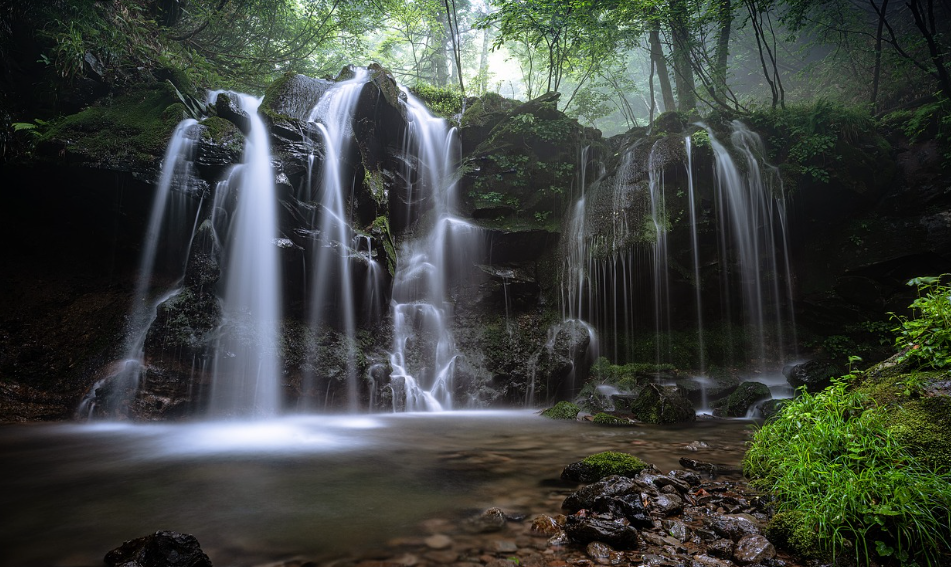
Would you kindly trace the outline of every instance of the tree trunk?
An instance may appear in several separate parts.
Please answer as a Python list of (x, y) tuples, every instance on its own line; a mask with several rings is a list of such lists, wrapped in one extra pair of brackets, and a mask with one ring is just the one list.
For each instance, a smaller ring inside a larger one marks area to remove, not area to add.
[(885, 20), (885, 16), (889, 0), (883, 0), (880, 11), (873, 0), (869, 0), (875, 11), (879, 16), (876, 38), (873, 79), (871, 98), (870, 102), (874, 113), (878, 100), (878, 94), (880, 82), (883, 35)]
[(650, 49), (650, 54), (652, 65), (656, 68), (663, 101), (664, 111), (674, 110), (676, 105), (671, 86), (665, 58), (659, 36), (659, 24), (655, 24), (649, 33)]
[(679, 111), (689, 111), (695, 108), (696, 104), (695, 84), (693, 70), (691, 63), (691, 52), (692, 38), (690, 34), (688, 19), (688, 9), (685, 0), (670, 0), (671, 16), (670, 25), (672, 45), (672, 54), (677, 92)]
[(437, 36), (433, 38), (434, 42), (435, 52), (433, 57), (435, 68), (435, 81), (437, 86), (444, 87), (448, 86), (449, 78), (449, 64), (447, 50), (447, 39), (446, 35), (448, 27), (445, 14), (439, 13), (437, 16), (438, 27)]
[(930, 57), (935, 69), (935, 74), (939, 82), (939, 86), (945, 96), (951, 96), (951, 78), (944, 62), (944, 49), (938, 45), (934, 14), (933, 0), (927, 0), (927, 11), (923, 14), (919, 0), (911, 0), (906, 3), (911, 10), (916, 25), (927, 44)]
[(478, 92), (477, 94), (481, 96), (488, 92), (488, 57), (490, 41), (489, 31), (487, 28), (483, 33), (483, 39), (481, 53), (477, 88)]
[(732, 4), (731, 0), (719, 0), (717, 17), (719, 29), (715, 54), (715, 60), (713, 73), (714, 87), (715, 92), (719, 97), (723, 97), (727, 91), (727, 68), (729, 52), (729, 45), (733, 15), (732, 10)]

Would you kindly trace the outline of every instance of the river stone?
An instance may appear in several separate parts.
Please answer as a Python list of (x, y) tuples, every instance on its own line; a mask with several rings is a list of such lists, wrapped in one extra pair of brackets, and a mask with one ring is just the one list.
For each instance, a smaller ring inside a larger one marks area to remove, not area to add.
[(715, 557), (723, 559), (728, 559), (732, 558), (734, 545), (732, 541), (728, 539), (716, 539), (707, 546), (707, 553)]
[(482, 533), (497, 531), (501, 530), (505, 526), (507, 522), (506, 516), (502, 510), (498, 508), (490, 508), (470, 520), (469, 527), (474, 531)]
[(638, 486), (637, 482), (629, 478), (618, 476), (611, 476), (605, 478), (598, 482), (584, 487), (573, 493), (564, 500), (562, 507), (572, 513), (584, 508), (593, 508), (595, 502), (598, 498), (619, 496), (624, 494)]
[(709, 521), (709, 527), (716, 533), (722, 537), (729, 538), (735, 542), (740, 540), (743, 536), (760, 534), (760, 529), (757, 521), (753, 517), (746, 514), (729, 514), (704, 519), (705, 523)]
[(610, 514), (615, 517), (625, 517), (634, 527), (648, 529), (654, 527), (653, 519), (650, 516), (649, 511), (644, 507), (640, 493), (629, 493), (619, 496), (598, 498), (593, 503), (592, 509), (600, 513)]
[(795, 388), (805, 387), (807, 391), (813, 393), (821, 391), (831, 384), (831, 378), (843, 374), (842, 368), (833, 361), (820, 359), (805, 362), (800, 364), (786, 366), (781, 370), (789, 384)]
[(739, 385), (735, 391), (725, 398), (715, 403), (713, 409), (713, 415), (720, 417), (743, 417), (747, 415), (749, 411), (757, 402), (762, 401), (771, 397), (769, 388), (764, 384), (757, 382), (744, 382)]
[(431, 549), (437, 550), (446, 549), (452, 545), (452, 539), (443, 534), (435, 534), (424, 539), (425, 545)]
[(690, 422), (696, 420), (696, 413), (683, 388), (676, 386), (663, 386), (655, 384), (648, 384), (641, 391), (631, 405), (631, 412), (635, 418), (646, 423), (659, 424), (666, 424)]
[(636, 549), (638, 544), (637, 537), (638, 533), (636, 529), (629, 525), (617, 520), (592, 517), (568, 516), (565, 530), (568, 537), (571, 541), (584, 544), (596, 541), (602, 542), (618, 549)]
[(761, 563), (767, 560), (773, 559), (776, 555), (775, 547), (763, 535), (747, 535), (742, 537), (736, 545), (734, 550), (733, 557), (738, 563), (745, 564)]
[(684, 506), (684, 502), (681, 497), (675, 494), (661, 494), (652, 499), (653, 504), (655, 509), (660, 512), (663, 516), (671, 516), (683, 512)]
[(691, 566), (708, 567), (731, 567), (734, 565), (731, 561), (718, 559), (710, 556), (701, 554), (692, 557)]
[(554, 517), (542, 514), (536, 517), (533, 521), (530, 529), (530, 533), (535, 536), (544, 537), (550, 537), (559, 533), (561, 529), (559, 521)]
[(153, 534), (124, 542), (121, 546), (107, 553), (104, 558), (105, 567), (212, 567), (212, 563), (206, 554), (201, 550), (198, 540), (193, 535), (167, 531), (158, 531)]

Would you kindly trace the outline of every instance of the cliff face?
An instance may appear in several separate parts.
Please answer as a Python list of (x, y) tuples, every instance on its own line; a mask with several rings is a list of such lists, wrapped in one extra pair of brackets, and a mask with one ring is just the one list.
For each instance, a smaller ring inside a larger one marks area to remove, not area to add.
[[(457, 353), (453, 397), (473, 406), (537, 403), (571, 395), (581, 386), (596, 347), (617, 361), (656, 361), (636, 341), (656, 335), (650, 312), (656, 302), (650, 263), (616, 270), (625, 257), (657, 257), (658, 224), (651, 224), (651, 192), (661, 178), (666, 199), (662, 223), (670, 335), (697, 326), (695, 302), (710, 306), (743, 299), (719, 289), (739, 272), (722, 252), (731, 241), (718, 235), (715, 157), (709, 146), (692, 148), (693, 180), (688, 179), (684, 137), (703, 138), (702, 130), (667, 116), (652, 133), (634, 132), (610, 142), (557, 111), (555, 96), (520, 104), (490, 96), (469, 102), (459, 130), (461, 157), (459, 218), (479, 229), (484, 245), (446, 289)], [(160, 253), (150, 296), (175, 287), (179, 293), (161, 304), (146, 338), (142, 381), (118, 407), (96, 404), (99, 413), (143, 419), (176, 418), (203, 410), (209, 391), (208, 363), (221, 332), (220, 246), (214, 234), (215, 187), (241, 159), (247, 120), (223, 95), (207, 105), (185, 87), (153, 77), (47, 127), (33, 149), (3, 163), (2, 220), (6, 263), (0, 289), (0, 413), (5, 420), (65, 419), (74, 413), (84, 395), (103, 400), (122, 386), (107, 379), (122, 362), (140, 254), (166, 141), (181, 118), (200, 115), (194, 171), (182, 190), (196, 227), (180, 286), (181, 267)], [(339, 159), (351, 184), (346, 216), (361, 242), (339, 252), (351, 259), (354, 290), (378, 284), (384, 295), (357, 305), (357, 334), (349, 338), (334, 314), (334, 296), (321, 306), (308, 291), (308, 260), (322, 244), (313, 222), (315, 203), (300, 192), (321, 175), (324, 150), (307, 113), (334, 83), (290, 75), (270, 87), (259, 110), (269, 130), (279, 221), (278, 253), (284, 283), (281, 333), (282, 395), (288, 407), (347, 407), (348, 349), (355, 349), (359, 406), (389, 410), (394, 404), (390, 362), (394, 326), (387, 307), (400, 251), (430, 223), (434, 203), (413, 192), (421, 166), (404, 150), (408, 119), (399, 87), (383, 69), (372, 68), (355, 107), (352, 125), (356, 143)], [(821, 183), (779, 166), (787, 182), (788, 277), (764, 270), (763, 279), (782, 277), (792, 296), (780, 309), (792, 312), (809, 349), (833, 355), (829, 337), (841, 336), (861, 348), (886, 311), (903, 309), (910, 301), (906, 278), (951, 271), (951, 178), (932, 142), (915, 143), (894, 134), (845, 159), (841, 174)], [(713, 330), (732, 317), (729, 309), (708, 307), (701, 322)], [(736, 366), (751, 356), (735, 346), (716, 363)], [(629, 327), (610, 326), (605, 310), (633, 320)], [(585, 242), (579, 265), (571, 265), (573, 238)], [(696, 356), (666, 360), (684, 368), (697, 368)], [(308, 323), (308, 312), (331, 312), (317, 328)], [(582, 272), (585, 284), (575, 290), (569, 279)], [(618, 290), (626, 286), (630, 302), (617, 303)], [(625, 348), (592, 344), (599, 336)], [(713, 125), (710, 132), (725, 132), (725, 124)]]

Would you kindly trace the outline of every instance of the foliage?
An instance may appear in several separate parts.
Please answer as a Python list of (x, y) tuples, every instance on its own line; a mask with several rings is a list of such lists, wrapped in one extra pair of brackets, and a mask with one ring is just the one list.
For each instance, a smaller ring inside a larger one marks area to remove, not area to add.
[(744, 472), (753, 479), (753, 485), (773, 494), (778, 513), (796, 513), (791, 519), (798, 534), (791, 542), (811, 550), (816, 543), (823, 554), (838, 555), (849, 549), (863, 562), (890, 556), (905, 564), (913, 562), (936, 564), (951, 541), (951, 485), (949, 476), (935, 474), (903, 446), (889, 427), (887, 413), (862, 392), (848, 388), (854, 373), (835, 381), (828, 389), (814, 395), (803, 391), (798, 398), (784, 406), (782, 412), (756, 432), (744, 462)]
[(638, 458), (629, 454), (611, 451), (606, 452), (596, 453), (585, 458), (580, 462), (588, 467), (600, 478), (608, 476), (616, 475), (628, 477), (633, 477), (649, 466)]
[(432, 112), (436, 115), (458, 122), (459, 116), (463, 111), (464, 98), (457, 90), (420, 83), (415, 86), (411, 89), (414, 95), (424, 102)]
[(948, 278), (948, 274), (936, 277), (919, 277), (908, 281), (907, 285), (917, 287), (918, 298), (909, 306), (912, 310), (912, 318), (891, 314), (899, 322), (899, 326), (894, 329), (897, 335), (896, 347), (907, 350), (900, 359), (912, 361), (922, 367), (945, 368), (951, 365), (951, 287), (941, 282), (942, 278)]
[(901, 110), (892, 112), (884, 116), (881, 121), (884, 127), (897, 127), (913, 143), (921, 141), (930, 137), (936, 140), (941, 147), (945, 165), (951, 165), (951, 100), (946, 97), (939, 97), (936, 101), (924, 104), (913, 110)]
[(614, 426), (627, 426), (633, 424), (630, 420), (602, 412), (593, 415), (592, 422), (599, 425)]
[(541, 415), (548, 418), (553, 419), (571, 420), (576, 418), (577, 414), (581, 411), (579, 407), (571, 402), (561, 401), (554, 406), (542, 412)]

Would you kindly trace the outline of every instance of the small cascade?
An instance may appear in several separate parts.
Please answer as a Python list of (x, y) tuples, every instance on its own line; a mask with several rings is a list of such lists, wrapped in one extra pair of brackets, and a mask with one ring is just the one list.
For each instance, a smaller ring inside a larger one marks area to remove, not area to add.
[(687, 196), (691, 236), (692, 262), (694, 280), (696, 307), (698, 367), (699, 373), (698, 381), (701, 385), (702, 403), (702, 408), (707, 408), (706, 387), (708, 380), (706, 376), (706, 350), (704, 342), (703, 310), (702, 301), (702, 283), (700, 269), (700, 243), (698, 235), (698, 205), (694, 182), (692, 152), (692, 138), (688, 135), (684, 141), (685, 145), (687, 178), (688, 186)]
[(670, 319), (670, 296), (667, 237), (669, 222), (666, 203), (663, 171), (658, 166), (655, 152), (653, 148), (648, 161), (650, 208), (650, 219), (655, 232), (652, 245), (653, 261), (653, 305), (656, 342), (656, 362), (659, 364), (667, 360), (670, 354), (670, 342), (668, 336), (671, 328)]
[(257, 112), (261, 100), (244, 94), (229, 93), (248, 116), (249, 128), (242, 163), (234, 168), (228, 178), (216, 191), (216, 204), (224, 205), (225, 200), (235, 200), (234, 210), (219, 236), (225, 247), (222, 268), (222, 306), (224, 330), (215, 352), (210, 406), (211, 414), (221, 416), (273, 416), (281, 406), (280, 391), (281, 366), (278, 341), (281, 313), (281, 296), (276, 197), (267, 129)]
[[(116, 370), (93, 386), (82, 401), (77, 413), (82, 417), (92, 417), (97, 401), (97, 391), (108, 383), (109, 395), (105, 397), (106, 413), (116, 408), (125, 400), (134, 395), (138, 387), (144, 363), (144, 346), (147, 333), (156, 313), (156, 307), (177, 292), (178, 282), (160, 298), (149, 297), (161, 243), (168, 264), (172, 266), (177, 278), (181, 277), (189, 252), (189, 247), (197, 219), (191, 219), (190, 198), (186, 190), (190, 183), (194, 161), (198, 121), (188, 118), (177, 125), (166, 149), (146, 231), (126, 337), (123, 360), (115, 366)], [(187, 231), (186, 224), (190, 220), (192, 229)], [(201, 210), (200, 202), (196, 210)]]
[(715, 180), (719, 230), (719, 252), (722, 265), (735, 266), (734, 272), (723, 274), (721, 283), (726, 313), (732, 312), (730, 290), (740, 290), (743, 322), (753, 334), (756, 352), (752, 353), (759, 362), (760, 370), (764, 370), (767, 358), (767, 338), (770, 334), (780, 350), (771, 350), (769, 357), (779, 364), (786, 358), (781, 349), (787, 342), (786, 329), (793, 327), (789, 261), (786, 227), (785, 196), (779, 170), (763, 161), (765, 150), (761, 139), (741, 122), (732, 121), (731, 145), (742, 160), (738, 165), (733, 156), (715, 136), (712, 130), (706, 126), (715, 160)]
[[(354, 109), (360, 93), (369, 76), (366, 68), (354, 68), (354, 77), (337, 84), (321, 98), (310, 114), (309, 121), (314, 122), (322, 136), (324, 153), (321, 169), (322, 175), (318, 205), (314, 212), (313, 226), (317, 227), (316, 240), (311, 261), (311, 304), (310, 325), (316, 330), (328, 317), (341, 326), (346, 338), (347, 403), (351, 412), (357, 409), (359, 400), (356, 365), (355, 339), (356, 333), (356, 310), (351, 260), (356, 254), (356, 241), (360, 239), (349, 225), (346, 210), (347, 197), (355, 180), (346, 175), (343, 161), (353, 142), (352, 119)], [(313, 200), (315, 192), (308, 187), (307, 196)], [(308, 186), (312, 178), (308, 174)]]
[(417, 155), (417, 167), (408, 207), (424, 202), (431, 203), (432, 209), (423, 214), (417, 223), (415, 238), (403, 242), (399, 249), (391, 305), (394, 334), (393, 348), (390, 355), (395, 411), (401, 404), (405, 411), (437, 411), (453, 409), (455, 367), (458, 355), (451, 327), (452, 307), (448, 294), (452, 278), (463, 276), (471, 267), (484, 238), (483, 231), (478, 227), (455, 217), (459, 143), (454, 129), (450, 129), (444, 120), (432, 116), (421, 102), (407, 93), (406, 104), (409, 122), (406, 155)]

